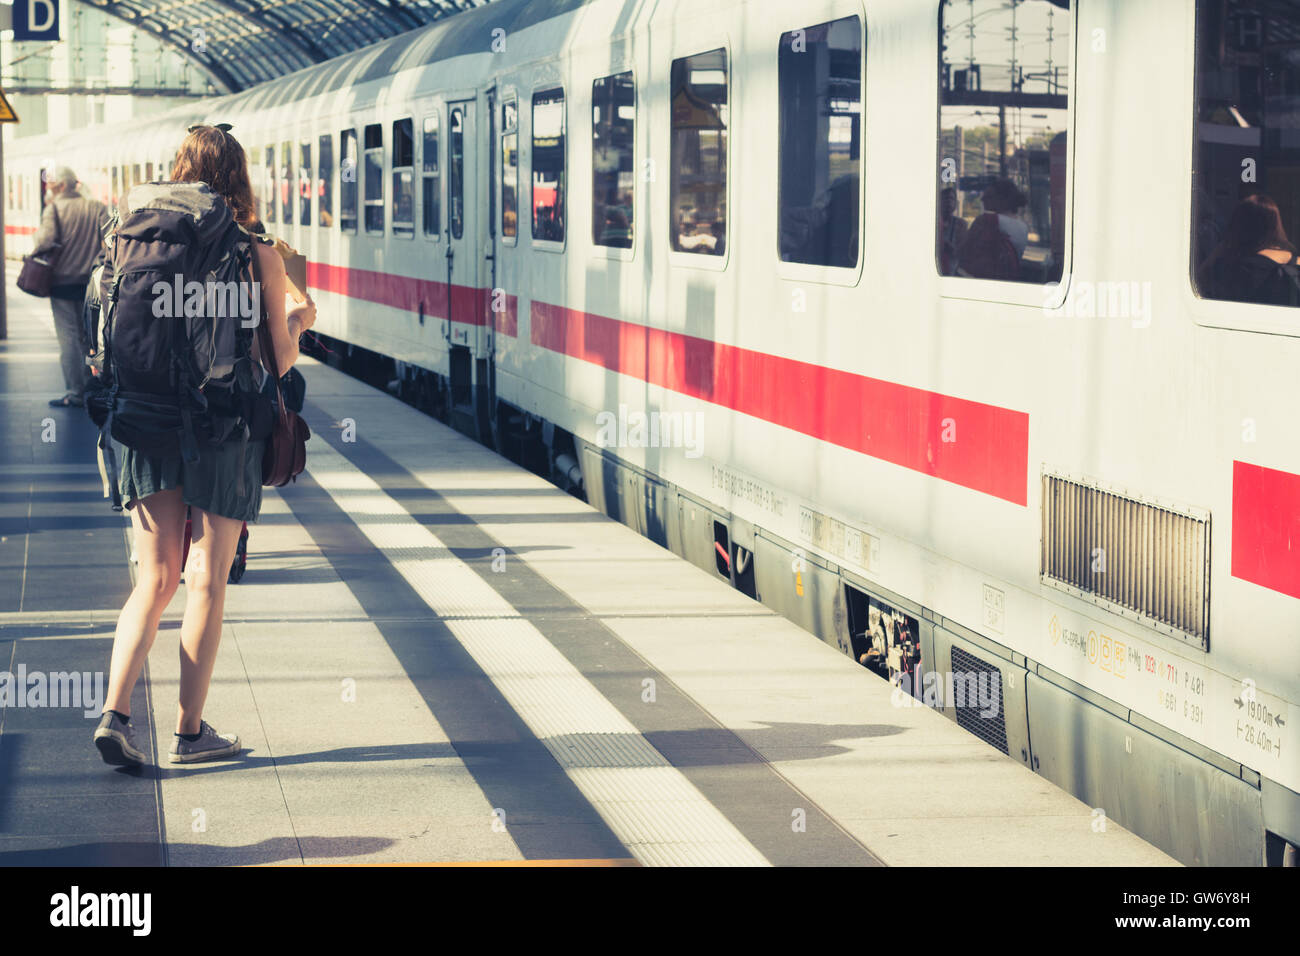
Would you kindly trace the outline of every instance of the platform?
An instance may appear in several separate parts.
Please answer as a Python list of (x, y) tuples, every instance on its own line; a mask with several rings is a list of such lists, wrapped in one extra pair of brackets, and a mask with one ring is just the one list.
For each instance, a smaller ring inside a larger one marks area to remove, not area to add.
[[(89, 739), (96, 721), (75, 708), (0, 709), (0, 865), (204, 865), (565, 861), (622, 865), (1176, 865), (1175, 861), (1113, 823), (1098, 831), (1090, 808), (931, 710), (893, 706), (889, 685), (795, 625), (581, 502), (409, 406), (306, 358), (309, 441), (307, 473), (286, 490), (265, 489), (261, 519), (250, 527), (248, 573), (228, 591), (225, 630), (205, 716), (219, 731), (240, 733), (246, 749), (236, 760), (173, 769), (113, 770), (102, 764)], [(48, 306), (15, 290), (10, 266), (10, 336), (0, 355), (0, 671), (105, 671), (116, 615), (130, 588), (128, 522), (104, 501), (93, 456), (94, 429), (82, 411), (47, 408), (61, 386)], [(132, 707), (155, 761), (174, 731), (183, 586), (167, 613)]]

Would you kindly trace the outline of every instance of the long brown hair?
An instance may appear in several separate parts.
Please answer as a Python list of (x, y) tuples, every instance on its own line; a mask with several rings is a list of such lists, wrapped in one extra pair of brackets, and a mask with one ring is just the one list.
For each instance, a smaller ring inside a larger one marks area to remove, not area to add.
[(1287, 237), (1279, 209), (1271, 197), (1263, 193), (1253, 193), (1240, 201), (1233, 211), (1222, 239), (1197, 270), (1197, 285), (1211, 297), (1227, 297), (1214, 294), (1214, 270), (1221, 261), (1240, 261), (1266, 249), (1278, 249), (1295, 254), (1297, 250)]
[(1278, 249), (1295, 252), (1295, 248), (1288, 240), (1276, 202), (1268, 194), (1256, 193), (1244, 198), (1234, 210), (1230, 218), (1223, 240), (1226, 254), (1249, 255), (1265, 249)]
[(205, 182), (230, 205), (236, 221), (245, 228), (249, 228), (258, 221), (246, 154), (237, 140), (227, 132), (214, 126), (196, 126), (179, 147), (172, 169), (171, 180), (178, 182)]

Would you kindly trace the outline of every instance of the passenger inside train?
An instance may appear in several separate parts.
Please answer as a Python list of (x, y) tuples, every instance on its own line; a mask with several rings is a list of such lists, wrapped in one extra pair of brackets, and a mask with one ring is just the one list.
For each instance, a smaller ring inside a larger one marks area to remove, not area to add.
[(958, 200), (956, 188), (949, 187), (941, 191), (939, 201), (939, 225), (936, 251), (940, 264), (940, 274), (945, 275), (956, 275), (958, 252), (969, 228), (969, 224), (958, 212)]
[(1002, 178), (994, 181), (982, 194), (981, 201), (984, 210), (971, 224), (958, 248), (957, 273), (968, 277), (1008, 281), (1020, 279), (1022, 258), (1029, 241), (1029, 227), (1016, 213), (1026, 205), (1026, 197), (1009, 178)]
[(1288, 239), (1276, 202), (1263, 192), (1246, 196), (1233, 210), (1225, 234), (1197, 272), (1202, 295), (1218, 299), (1289, 306), (1300, 305), (1300, 267), (1295, 247)]
[[(939, 177), (937, 185), (936, 270), (940, 275), (1030, 283), (1059, 281), (1064, 269), (1068, 153), (1066, 129), (1070, 122), (1070, 55), (1072, 23), (1064, 0), (1010, 5), (998, 0), (947, 1), (942, 12), (944, 28), (940, 82)], [(1020, 44), (1033, 35), (1033, 60), (1028, 62)], [(980, 23), (977, 40), (969, 25)]]
[(1294, 95), (1300, 71), (1289, 42), (1280, 42), (1293, 11), (1281, 12), (1278, 5), (1235, 0), (1228, 4), (1203, 6), (1198, 34), (1196, 102), (1194, 221), (1191, 269), (1197, 293), (1204, 298), (1290, 307), (1300, 305), (1300, 270), (1290, 236), (1300, 229), (1300, 193), (1294, 175), (1300, 143), (1293, 134), (1300, 119), (1300, 107)]
[(630, 223), (628, 206), (611, 205), (606, 207), (603, 212), (603, 227), (598, 240), (601, 245), (617, 248), (632, 248), (632, 235)]

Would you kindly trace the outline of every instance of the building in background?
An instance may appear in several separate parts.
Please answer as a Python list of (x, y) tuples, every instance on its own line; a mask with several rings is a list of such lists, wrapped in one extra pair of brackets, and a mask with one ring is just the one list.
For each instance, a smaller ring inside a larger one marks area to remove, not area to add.
[(5, 140), (73, 130), (101, 124), (111, 124), (171, 108), (182, 102), (218, 92), (202, 70), (154, 36), (80, 1), (60, 0), (61, 42), (14, 42), (11, 30), (0, 34), (0, 84), (21, 121), (16, 124), (2, 124)]

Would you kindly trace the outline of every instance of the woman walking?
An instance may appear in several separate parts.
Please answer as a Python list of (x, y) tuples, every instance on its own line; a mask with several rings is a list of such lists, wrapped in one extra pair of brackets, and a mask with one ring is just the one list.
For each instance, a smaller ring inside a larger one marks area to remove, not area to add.
[[(154, 641), (162, 614), (179, 586), (187, 505), (192, 516), (192, 538), (185, 576), (186, 602), (180, 641), (180, 692), (176, 731), (168, 757), (172, 763), (187, 763), (235, 755), (241, 748), (238, 736), (217, 733), (202, 717), (221, 636), (227, 578), (244, 521), (255, 521), (260, 511), (263, 441), (243, 442), (236, 440), (217, 445), (201, 445), (198, 462), (187, 463), (182, 456), (152, 457), (115, 442), (123, 506), (130, 512), (138, 561), (137, 582), (118, 619), (111, 659), (107, 701), (93, 740), (107, 764), (139, 765), (148, 759), (135, 743), (130, 714), (130, 696)], [(257, 221), (246, 156), (241, 145), (223, 127), (193, 126), (177, 153), (171, 174), (174, 182), (204, 182), (228, 204), (238, 225), (249, 231)], [(255, 240), (252, 247), (260, 268), (263, 321), (267, 321), (279, 370), (285, 371), (297, 362), (299, 334), (315, 324), (315, 307), (310, 299), (298, 306), (286, 298), (286, 273), (280, 257), (270, 246)], [(256, 340), (252, 352), (256, 372), (266, 377)]]

